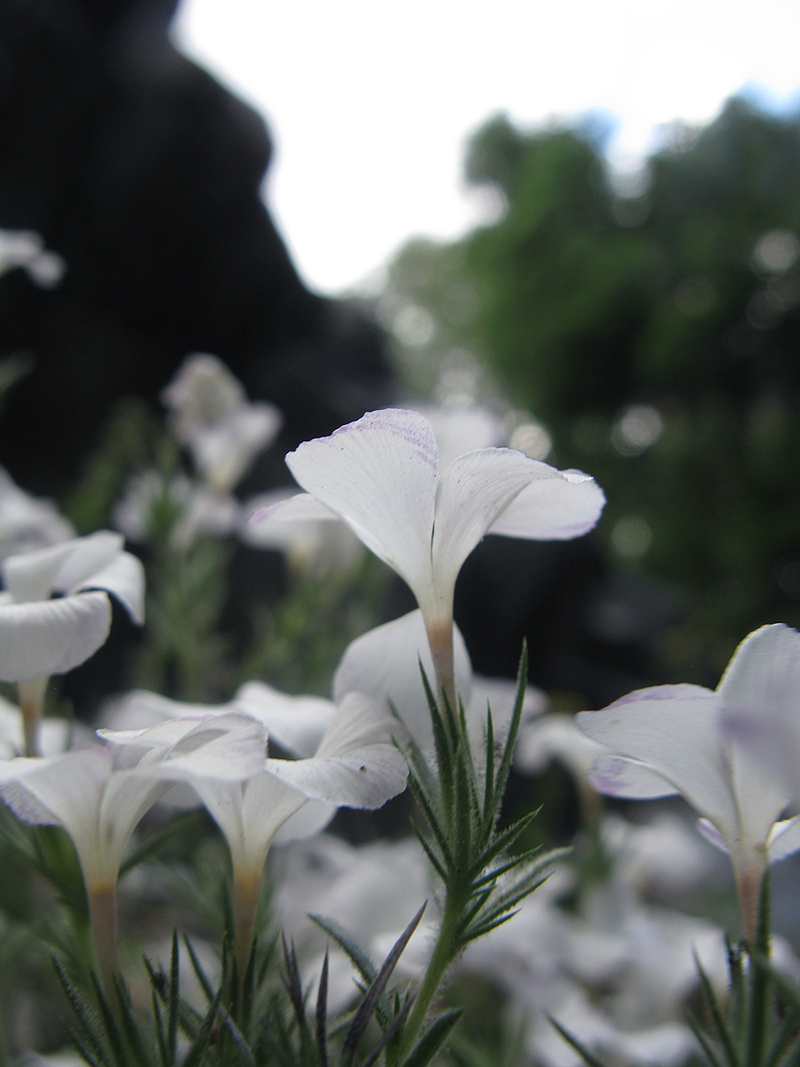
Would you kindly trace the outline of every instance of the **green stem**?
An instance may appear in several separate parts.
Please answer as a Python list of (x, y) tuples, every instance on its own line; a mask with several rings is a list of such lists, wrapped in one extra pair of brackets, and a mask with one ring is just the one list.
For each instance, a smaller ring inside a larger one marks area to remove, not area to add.
[(457, 953), (454, 942), (457, 926), (465, 907), (465, 900), (462, 893), (447, 889), (443, 918), (437, 939), (422, 982), (405, 1026), (395, 1062), (402, 1063), (410, 1053), (422, 1029), (432, 1004), (447, 970)]

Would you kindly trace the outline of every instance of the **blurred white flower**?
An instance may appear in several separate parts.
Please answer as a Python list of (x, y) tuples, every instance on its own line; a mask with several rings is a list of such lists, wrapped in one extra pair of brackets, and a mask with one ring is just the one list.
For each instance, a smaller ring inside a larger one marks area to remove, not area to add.
[(155, 530), (158, 511), (166, 506), (175, 516), (171, 529), (171, 540), (174, 547), (186, 549), (202, 532), (221, 537), (235, 533), (242, 524), (242, 505), (233, 495), (215, 491), (202, 484), (196, 484), (181, 473), (167, 480), (153, 469), (133, 477), (127, 485), (124, 495), (114, 508), (112, 519), (114, 526), (130, 540), (139, 543), (147, 542)]
[(0, 229), (0, 276), (8, 271), (19, 267), (23, 268), (34, 283), (41, 288), (53, 288), (60, 282), (66, 269), (65, 261), (58, 254), (45, 249), (41, 236), (33, 231)]
[[(43, 756), (50, 756), (62, 753), (69, 747), (77, 747), (73, 733), (77, 732), (80, 738), (80, 747), (84, 747), (89, 740), (89, 732), (86, 728), (62, 718), (49, 717), (42, 719), (39, 725), (39, 747)], [(25, 724), (23, 714), (21, 709), (0, 697), (0, 760), (7, 760), (23, 754), (25, 750)]]
[(297, 495), (293, 489), (279, 489), (249, 499), (241, 509), (243, 519), (239, 533), (244, 542), (255, 547), (278, 550), (284, 553), (290, 570), (296, 574), (322, 579), (332, 575), (354, 563), (363, 551), (363, 546), (352, 530), (343, 523), (329, 521), (329, 517), (320, 519), (313, 498), (308, 498), (314, 506), (310, 517), (304, 518), (295, 512), (292, 516), (284, 516), (280, 508), (274, 511), (272, 518), (261, 522), (251, 522), (246, 518), (256, 512), (271, 511), (275, 506)]
[[(273, 840), (290, 840), (318, 832), (329, 820), (337, 807), (377, 808), (406, 787), (406, 762), (390, 738), (398, 726), (383, 709), (364, 695), (352, 693), (345, 698), (326, 729), (313, 755), (296, 760), (262, 758), (259, 766), (245, 780), (232, 780), (209, 762), (173, 769), (172, 779), (190, 784), (225, 836), (232, 859), (237, 958), (242, 969), (249, 958), (258, 898), (267, 854)], [(252, 692), (241, 699), (262, 707), (261, 721), (250, 719), (262, 732), (261, 752), (266, 753), (267, 734), (262, 722), (269, 717), (268, 694)], [(99, 735), (119, 745), (140, 744), (144, 731), (117, 732), (101, 730)], [(278, 717), (285, 721), (285, 697), (277, 693)], [(316, 706), (310, 709), (315, 718), (319, 710)], [(294, 729), (295, 740), (303, 731)]]
[(32, 497), (17, 486), (4, 468), (0, 467), (0, 560), (10, 555), (21, 554), (48, 546), (74, 537), (75, 531), (71, 524), (61, 516), (53, 503), (49, 500)]
[(687, 1000), (698, 983), (697, 958), (720, 993), (727, 987), (727, 960), (723, 932), (709, 923), (642, 905), (624, 884), (614, 880), (582, 895), (582, 908), (575, 915), (558, 907), (558, 899), (573, 888), (571, 872), (560, 870), (522, 904), (512, 919), (467, 948), (462, 967), (493, 977), (510, 996), (512, 1008), (528, 1022), (526, 1046), (535, 1063), (556, 1067), (578, 1067), (583, 1061), (548, 1022), (551, 1015), (591, 1051), (628, 1064), (664, 1067), (685, 1062), (696, 1048), (690, 1029), (683, 1021)]
[(263, 402), (248, 402), (243, 387), (221, 360), (211, 354), (197, 353), (186, 358), (169, 384), (162, 392), (161, 397), (171, 414), (171, 424), (176, 437), (190, 452), (199, 474), (214, 491), (226, 494), (237, 484), (257, 455), (273, 441), (282, 424), (282, 417), (276, 406)]
[(18, 683), (21, 706), (26, 722), (26, 751), (32, 756), (38, 751), (37, 732), (48, 676), (67, 672), (87, 659), (107, 640), (111, 619), (110, 593), (121, 603), (135, 623), (142, 624), (144, 608), (144, 573), (140, 561), (123, 550), (123, 540), (118, 534), (102, 531), (86, 537), (73, 539), (40, 550), (6, 558), (0, 565), (5, 591), (0, 597), (0, 680)]
[[(561, 472), (511, 449), (480, 449), (458, 457), (441, 473), (438, 447), (431, 424), (418, 412), (392, 409), (370, 413), (325, 437), (303, 443), (285, 459), (297, 482), (319, 502), (318, 517), (339, 518), (348, 524), (365, 545), (407, 581), (421, 609), (433, 657), (438, 688), (443, 685), (453, 701), (453, 597), (456, 579), (464, 561), (486, 533), (545, 540), (576, 538), (594, 526), (604, 505), (604, 494), (589, 476), (575, 472)], [(266, 515), (255, 513), (254, 521), (284, 510), (285, 517), (310, 516), (310, 504), (301, 494)]]
[(440, 466), (443, 470), (454, 460), (465, 453), (480, 449), (500, 446), (507, 443), (504, 420), (487, 409), (473, 404), (429, 405), (414, 405), (414, 409), (428, 420), (434, 432), (439, 453)]
[(514, 755), (514, 764), (519, 771), (529, 774), (540, 774), (554, 761), (561, 763), (580, 783), (597, 758), (607, 751), (605, 747), (593, 741), (579, 729), (572, 716), (561, 714), (550, 714), (525, 723), (521, 727)]
[[(333, 697), (337, 701), (350, 691), (363, 692), (393, 708), (420, 749), (425, 753), (434, 747), (430, 713), (420, 669), (421, 665), (431, 685), (434, 677), (433, 661), (421, 612), (417, 610), (365, 633), (348, 646), (334, 674)], [(469, 734), (478, 758), (482, 755), (487, 721), (487, 707), (491, 707), (495, 740), (501, 742), (509, 726), (516, 694), (516, 684), (506, 679), (487, 679), (473, 675), (468, 653), (459, 630), (454, 627), (454, 659), (455, 687), (464, 705)], [(545, 701), (543, 693), (527, 685), (523, 705), (523, 721), (542, 712)]]
[(329, 950), (328, 1010), (344, 1010), (357, 994), (353, 963), (308, 916), (320, 916), (352, 935), (376, 963), (381, 961), (423, 903), (429, 901), (425, 914), (399, 961), (397, 974), (418, 980), (433, 941), (438, 918), (431, 884), (431, 868), (417, 839), (409, 838), (394, 842), (382, 841), (360, 846), (351, 845), (325, 834), (289, 845), (278, 858), (279, 883), (274, 900), (276, 918), (287, 937), (296, 947), (307, 983), (319, 976), (325, 950)]
[(747, 939), (755, 936), (758, 897), (765, 865), (800, 849), (800, 816), (779, 820), (794, 794), (781, 773), (758, 758), (745, 743), (732, 736), (724, 724), (727, 714), (743, 712), (767, 725), (776, 708), (787, 718), (796, 712), (800, 663), (800, 637), (781, 625), (758, 629), (739, 645), (715, 692), (695, 685), (662, 686), (635, 691), (601, 711), (579, 713), (577, 723), (589, 737), (611, 749), (610, 754), (599, 757), (589, 775), (597, 790), (615, 796), (640, 799), (681, 794), (701, 816), (699, 826), (710, 840), (730, 853)]
[(169, 786), (170, 782), (190, 773), (213, 773), (221, 779), (240, 777), (255, 773), (263, 761), (263, 728), (248, 716), (214, 716), (169, 721), (138, 733), (134, 747), (92, 747), (47, 758), (16, 758), (0, 764), (0, 797), (21, 820), (31, 823), (61, 825), (75, 844), (89, 899), (90, 915), (102, 971), (106, 976), (115, 969), (116, 941), (115, 916), (116, 884), (124, 848), (143, 815)]

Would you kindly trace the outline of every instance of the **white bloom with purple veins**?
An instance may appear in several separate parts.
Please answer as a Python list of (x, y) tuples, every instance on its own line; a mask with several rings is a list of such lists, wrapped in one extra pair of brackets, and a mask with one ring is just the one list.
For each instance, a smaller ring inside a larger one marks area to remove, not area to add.
[[(304, 442), (285, 459), (296, 480), (319, 504), (313, 512), (320, 517), (338, 518), (347, 523), (363, 543), (406, 581), (418, 601), (431, 647), (438, 681), (453, 697), (453, 599), (456, 580), (464, 560), (487, 533), (541, 540), (561, 540), (581, 536), (594, 526), (606, 501), (600, 487), (586, 474), (560, 471), (512, 449), (485, 448), (462, 454), (442, 472), (434, 431), (426, 418), (413, 410), (389, 409), (370, 413), (326, 437)], [(266, 513), (253, 516), (275, 521), (309, 515), (309, 500), (302, 494)]]
[(800, 849), (800, 816), (780, 819), (794, 794), (779, 768), (771, 768), (746, 742), (733, 735), (726, 720), (744, 713), (768, 731), (777, 711), (791, 711), (797, 732), (796, 711), (800, 694), (800, 637), (783, 625), (773, 625), (756, 630), (739, 645), (715, 691), (689, 684), (653, 687), (631, 693), (600, 711), (579, 713), (577, 723), (588, 736), (612, 751), (596, 760), (589, 777), (596, 789), (613, 796), (641, 799), (681, 794), (701, 816), (700, 829), (715, 843), (730, 853), (747, 937), (754, 936), (758, 896), (765, 865)]

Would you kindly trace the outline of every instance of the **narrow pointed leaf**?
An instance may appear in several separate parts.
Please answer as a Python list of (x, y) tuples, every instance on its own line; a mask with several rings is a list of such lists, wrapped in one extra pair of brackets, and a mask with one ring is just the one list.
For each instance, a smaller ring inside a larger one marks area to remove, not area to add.
[(376, 1045), (362, 1063), (360, 1067), (373, 1067), (382, 1052), (392, 1041), (401, 1029), (414, 1002), (414, 998), (410, 997), (398, 1011), (397, 997), (395, 1005), (396, 1015), (379, 1040)]
[(308, 917), (334, 940), (343, 950), (359, 972), (365, 983), (371, 985), (377, 977), (378, 971), (371, 959), (350, 935), (333, 921), (318, 915), (312, 914)]
[(329, 957), (327, 949), (326, 950), (320, 975), (315, 1019), (317, 1047), (321, 1067), (328, 1067), (327, 1044), (327, 1001)]
[(724, 1065), (719, 1057), (702, 1026), (693, 1018), (689, 1016), (687, 1021), (695, 1037), (701, 1046), (706, 1057), (709, 1063), (710, 1067), (733, 1067), (729, 1060)]
[(426, 1067), (432, 1061), (444, 1044), (453, 1029), (463, 1014), (464, 1008), (457, 1008), (446, 1012), (436, 1018), (423, 1034), (408, 1057), (403, 1062), (402, 1067)]
[(213, 988), (207, 976), (187, 935), (183, 934), (183, 940), (186, 948), (196, 977), (208, 1001), (212, 1001), (214, 994)]
[(573, 1049), (579, 1053), (589, 1067), (607, 1067), (598, 1059), (573, 1035), (567, 1030), (552, 1016), (548, 1015), (548, 1019), (562, 1037)]
[(428, 902), (425, 902), (408, 925), (387, 956), (375, 980), (370, 987), (356, 1012), (350, 1027), (345, 1037), (342, 1049), (342, 1064), (351, 1064), (356, 1050), (368, 1023), (403, 951), (422, 917)]
[(711, 983), (696, 956), (695, 961), (705, 999), (708, 1006), (714, 1027), (729, 1067), (739, 1067), (740, 1062), (733, 1038), (725, 1021), (722, 1010), (719, 1004)]

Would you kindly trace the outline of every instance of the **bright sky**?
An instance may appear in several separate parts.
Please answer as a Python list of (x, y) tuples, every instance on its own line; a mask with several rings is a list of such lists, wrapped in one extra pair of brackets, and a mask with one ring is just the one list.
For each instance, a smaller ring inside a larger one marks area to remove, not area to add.
[(267, 117), (276, 149), (265, 191), (273, 216), (307, 284), (321, 291), (334, 292), (355, 286), (376, 272), (408, 237), (418, 234), (452, 238), (480, 218), (484, 205), (460, 183), (467, 135), (498, 109), (525, 126), (539, 125), (551, 116), (574, 117), (593, 107), (610, 111), (619, 125), (611, 148), (617, 161), (628, 165), (653, 145), (653, 127), (677, 119), (698, 123), (712, 119), (725, 98), (746, 85), (771, 106), (787, 106), (800, 92), (800, 3), (796, 0), (562, 0), (409, 0), (392, 4), (377, 0), (185, 0), (174, 31), (178, 45)]

